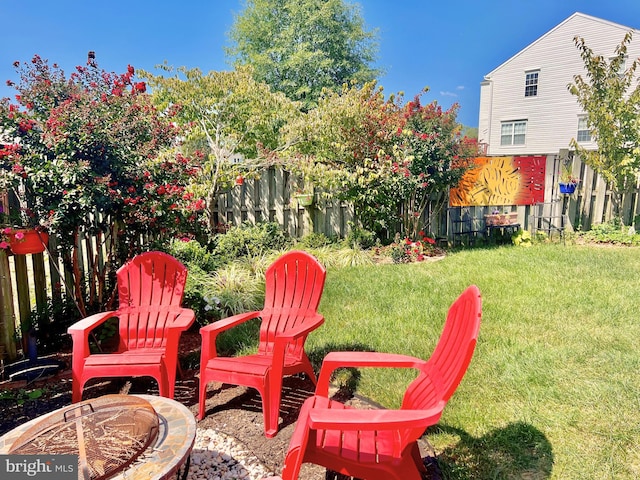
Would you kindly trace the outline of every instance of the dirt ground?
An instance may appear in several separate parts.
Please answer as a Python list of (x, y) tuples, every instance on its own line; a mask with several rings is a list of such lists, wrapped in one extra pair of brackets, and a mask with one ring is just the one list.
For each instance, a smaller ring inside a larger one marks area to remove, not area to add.
[[(284, 378), (280, 416), (280, 430), (274, 439), (264, 437), (260, 396), (255, 389), (211, 383), (208, 387), (205, 418), (197, 423), (199, 428), (211, 428), (233, 437), (272, 471), (279, 474), (282, 469), (284, 459), (300, 408), (305, 399), (313, 393), (314, 387), (312, 382), (303, 375)], [(0, 382), (0, 407), (0, 435), (33, 418), (71, 403), (71, 373), (68, 368), (52, 377), (27, 384), (23, 381), (17, 382)], [(159, 394), (154, 380), (145, 378), (129, 379), (91, 380), (86, 387), (82, 399), (95, 398), (102, 395), (114, 393), (145, 394)], [(198, 410), (198, 370), (184, 369), (182, 377), (176, 381), (175, 400), (185, 405), (196, 415)], [(196, 332), (187, 332), (181, 339), (181, 357), (197, 355), (200, 347), (200, 335)], [(431, 475), (428, 479), (439, 479), (439, 474), (433, 458), (434, 454), (427, 442), (421, 442), (420, 447)], [(315, 465), (304, 465), (299, 478), (309, 480), (325, 480), (325, 469)], [(378, 408), (371, 401), (355, 396), (340, 399), (359, 408)], [(63, 352), (57, 356), (70, 366), (70, 354)]]

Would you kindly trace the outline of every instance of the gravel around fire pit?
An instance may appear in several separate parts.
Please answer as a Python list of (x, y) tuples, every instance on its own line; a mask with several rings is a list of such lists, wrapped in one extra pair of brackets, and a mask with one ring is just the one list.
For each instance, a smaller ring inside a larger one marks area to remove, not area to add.
[(216, 480), (230, 480), (237, 479), (258, 480), (273, 475), (273, 471), (268, 470), (255, 455), (247, 451), (245, 446), (238, 442), (238, 440), (223, 433), (210, 429), (197, 429), (196, 440), (191, 456), (191, 464), (187, 480), (201, 479)]

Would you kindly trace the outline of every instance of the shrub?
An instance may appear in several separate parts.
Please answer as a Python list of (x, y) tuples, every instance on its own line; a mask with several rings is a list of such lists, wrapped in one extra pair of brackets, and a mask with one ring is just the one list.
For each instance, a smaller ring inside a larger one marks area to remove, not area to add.
[(306, 235), (297, 242), (300, 247), (313, 248), (318, 248), (329, 245), (334, 242), (323, 233), (311, 233)]
[(532, 244), (532, 238), (530, 232), (526, 230), (520, 229), (512, 236), (512, 242), (514, 246), (530, 247)]
[(245, 223), (237, 227), (232, 227), (224, 234), (218, 235), (215, 239), (215, 245), (214, 252), (220, 258), (223, 263), (228, 263), (238, 258), (247, 256), (258, 255), (274, 250), (281, 250), (293, 245), (292, 241), (281, 228), (277, 223), (272, 222), (253, 224)]
[(204, 246), (195, 240), (188, 241), (172, 240), (168, 247), (167, 252), (172, 255), (184, 264), (193, 267), (194, 265), (206, 272), (211, 272), (217, 269), (221, 263), (217, 257)]
[[(214, 301), (224, 317), (248, 311), (258, 310), (263, 307), (264, 299), (264, 277), (257, 278), (247, 269), (237, 264), (230, 264), (215, 272), (211, 286), (210, 297), (213, 297)], [(217, 303), (215, 299), (220, 300)]]
[(348, 247), (352, 248), (359, 247), (365, 249), (371, 248), (375, 246), (377, 242), (374, 232), (365, 229), (352, 224), (350, 229), (346, 237), (345, 242)]

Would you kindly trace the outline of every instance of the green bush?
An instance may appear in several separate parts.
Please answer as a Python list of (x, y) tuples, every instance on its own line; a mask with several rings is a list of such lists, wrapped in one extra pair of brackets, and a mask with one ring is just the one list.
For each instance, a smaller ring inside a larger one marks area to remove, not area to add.
[(261, 307), (264, 301), (264, 274), (256, 275), (247, 267), (237, 262), (224, 266), (212, 272), (207, 272), (194, 264), (188, 265), (189, 272), (183, 303), (185, 307), (193, 309), (199, 324), (204, 325), (241, 312), (257, 310)]
[(197, 322), (201, 325), (205, 325), (221, 317), (214, 318), (213, 314), (207, 308), (207, 302), (205, 297), (210, 290), (212, 282), (212, 274), (205, 271), (196, 264), (186, 263), (188, 271), (187, 282), (185, 288), (183, 303), (184, 307), (194, 310)]
[(364, 249), (368, 249), (374, 247), (377, 243), (377, 239), (374, 232), (365, 229), (354, 225), (352, 225), (346, 237), (345, 242), (347, 246), (351, 248), (358, 247)]
[(512, 242), (514, 246), (530, 247), (532, 244), (532, 237), (530, 232), (526, 230), (520, 229), (512, 236)]
[(277, 223), (272, 222), (253, 224), (244, 223), (240, 226), (231, 228), (224, 234), (218, 235), (215, 239), (214, 254), (224, 263), (228, 263), (241, 257), (252, 256), (257, 256), (268, 252), (272, 250), (282, 250), (292, 245), (293, 242)]
[(191, 267), (196, 266), (206, 272), (210, 272), (214, 271), (221, 265), (221, 261), (217, 258), (215, 254), (209, 251), (206, 246), (201, 245), (198, 241), (193, 240), (186, 242), (179, 240), (173, 240), (168, 247), (167, 252), (176, 258), (184, 264)]
[(615, 218), (610, 221), (601, 224), (593, 225), (590, 231), (587, 231), (580, 234), (581, 238), (588, 242), (620, 244), (634, 246), (640, 245), (640, 234), (637, 234), (633, 226), (625, 226), (619, 218)]
[(323, 233), (311, 233), (306, 235), (298, 241), (297, 245), (303, 248), (320, 248), (331, 244), (333, 241)]

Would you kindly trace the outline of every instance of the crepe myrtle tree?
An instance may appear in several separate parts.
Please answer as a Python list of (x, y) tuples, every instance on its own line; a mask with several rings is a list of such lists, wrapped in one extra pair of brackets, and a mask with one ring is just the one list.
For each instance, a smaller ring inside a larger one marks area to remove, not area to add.
[[(187, 187), (197, 170), (191, 159), (176, 152), (176, 138), (181, 134), (169, 117), (157, 111), (146, 93), (146, 83), (136, 80), (134, 67), (128, 66), (124, 74), (109, 73), (98, 68), (91, 51), (86, 65), (78, 66), (68, 78), (61, 69), (36, 55), (30, 62), (14, 64), (20, 80), (6, 82), (17, 90), (14, 102), (7, 98), (0, 101), (0, 129), (3, 133), (3, 143), (0, 147), (0, 190), (13, 190), (19, 198), (26, 214), (55, 237), (66, 268), (73, 276), (75, 298), (84, 315), (110, 295), (105, 291), (116, 268), (138, 251), (149, 246), (141, 243), (142, 238), (190, 237), (196, 235), (203, 208), (190, 197)], [(82, 278), (78, 258), (78, 238), (85, 233), (106, 244), (108, 257), (107, 269), (89, 268), (97, 278)], [(85, 294), (84, 289), (87, 285), (99, 285)]]

